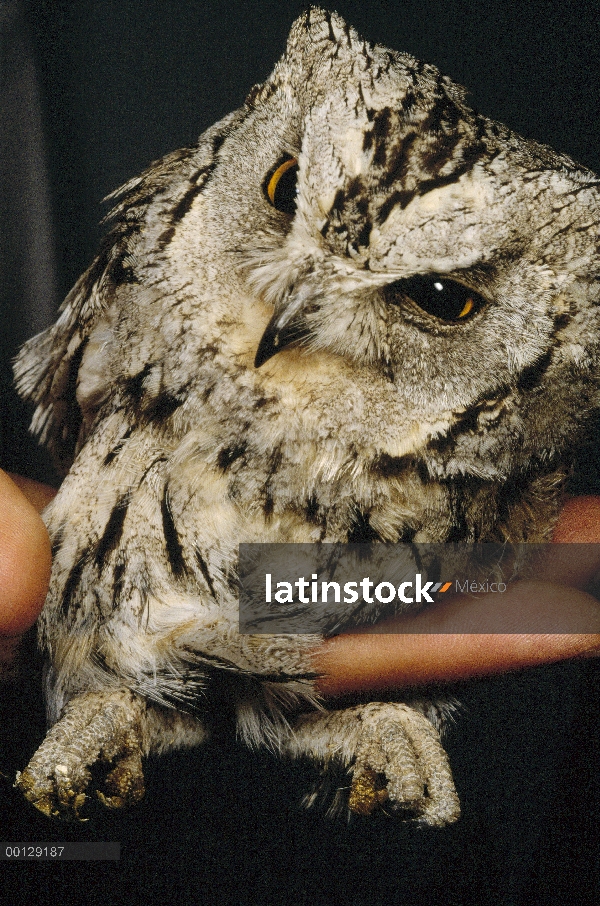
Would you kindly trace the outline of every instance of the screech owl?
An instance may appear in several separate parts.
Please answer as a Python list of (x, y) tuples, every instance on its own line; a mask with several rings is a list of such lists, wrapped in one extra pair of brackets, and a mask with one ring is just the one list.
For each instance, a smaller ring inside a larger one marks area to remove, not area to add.
[(285, 54), (266, 83), (253, 87), (243, 106), (206, 131), (195, 146), (171, 153), (115, 193), (110, 229), (96, 259), (68, 295), (56, 325), (27, 343), (15, 364), (19, 392), (37, 405), (31, 427), (69, 472), (45, 516), (55, 552), (50, 591), (39, 624), (39, 641), (49, 663), (46, 686), (49, 733), (16, 785), (45, 814), (78, 819), (92, 788), (108, 808), (139, 800), (143, 792), (142, 756), (205, 742), (225, 697), (246, 742), (345, 768), (351, 776), (349, 808), (366, 813), (381, 800), (438, 826), (458, 818), (459, 805), (438, 732), (445, 704), (423, 701), (374, 702), (338, 710), (324, 708), (315, 690), (311, 655), (321, 638), (316, 635), (251, 636), (238, 633), (236, 563), (240, 542), (539, 541), (548, 537), (559, 509), (561, 490), (588, 416), (599, 406), (599, 179), (566, 158), (470, 110), (461, 87), (411, 56), (366, 43), (338, 15), (313, 8), (293, 25)]

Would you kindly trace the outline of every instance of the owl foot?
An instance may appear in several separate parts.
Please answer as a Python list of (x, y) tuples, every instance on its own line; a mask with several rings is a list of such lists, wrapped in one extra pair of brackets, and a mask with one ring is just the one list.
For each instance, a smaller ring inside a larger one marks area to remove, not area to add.
[(436, 730), (424, 716), (405, 704), (375, 705), (365, 707), (362, 717), (363, 726), (358, 743), (355, 761), (351, 769), (352, 781), (348, 805), (350, 811), (363, 815), (369, 814), (379, 806), (388, 803), (395, 810), (406, 810), (412, 812), (416, 818), (429, 825), (442, 826), (457, 820), (460, 814), (460, 806), (447, 757)]
[(105, 807), (114, 809), (137, 803), (144, 796), (144, 782), (141, 758), (141, 721), (144, 703), (127, 689), (85, 693), (72, 699), (65, 708), (62, 718), (53, 726), (26, 768), (17, 774), (15, 785), (35, 807), (48, 816), (71, 820), (85, 820), (81, 813), (89, 797), (88, 786), (96, 787), (95, 794)]
[[(344, 710), (302, 715), (294, 727), (294, 734), (288, 745), (289, 754), (322, 759), (325, 763), (339, 761), (348, 766), (352, 779), (348, 802), (349, 811), (361, 815), (369, 815), (380, 806), (411, 813), (415, 819), (427, 825), (442, 826), (457, 820), (460, 814), (460, 806), (447, 757), (435, 728), (422, 714), (405, 704), (393, 703), (373, 703)], [(305, 801), (310, 804), (312, 796)]]

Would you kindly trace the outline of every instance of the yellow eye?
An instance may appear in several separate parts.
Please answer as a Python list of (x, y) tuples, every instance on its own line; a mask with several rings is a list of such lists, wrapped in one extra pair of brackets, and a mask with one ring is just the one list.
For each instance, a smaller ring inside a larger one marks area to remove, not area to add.
[(293, 215), (296, 209), (296, 189), (298, 162), (295, 157), (287, 157), (268, 175), (265, 185), (266, 195), (271, 205), (280, 212)]
[(384, 295), (387, 301), (394, 305), (403, 305), (410, 299), (425, 312), (445, 322), (450, 323), (466, 320), (477, 313), (485, 304), (484, 298), (461, 284), (440, 275), (433, 274), (429, 275), (417, 275), (396, 281), (385, 288)]

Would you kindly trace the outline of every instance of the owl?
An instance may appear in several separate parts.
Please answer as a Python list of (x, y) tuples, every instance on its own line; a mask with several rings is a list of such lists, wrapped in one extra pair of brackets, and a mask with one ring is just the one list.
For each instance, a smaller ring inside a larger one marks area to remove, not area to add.
[[(318, 697), (313, 657), (322, 633), (245, 634), (238, 630), (237, 560), (241, 543), (450, 542), (534, 542), (549, 538), (577, 443), (600, 399), (599, 180), (569, 159), (472, 111), (461, 86), (408, 55), (368, 44), (337, 15), (312, 7), (292, 27), (285, 53), (266, 82), (251, 89), (243, 106), (204, 132), (196, 145), (169, 154), (114, 193), (109, 229), (95, 260), (69, 293), (56, 324), (26, 344), (16, 362), (17, 387), (36, 406), (31, 427), (67, 474), (45, 517), (55, 556), (49, 593), (39, 624), (39, 644), (47, 660), (45, 687), (49, 733), (15, 783), (42, 813), (69, 819), (83, 818), (92, 799), (117, 809), (143, 796), (143, 757), (207, 743), (220, 710), (229, 709), (241, 740), (345, 775), (336, 796), (361, 815), (381, 806), (432, 826), (457, 820), (459, 804), (440, 733), (452, 704), (431, 696), (332, 707)], [(339, 629), (355, 625), (342, 614)]]

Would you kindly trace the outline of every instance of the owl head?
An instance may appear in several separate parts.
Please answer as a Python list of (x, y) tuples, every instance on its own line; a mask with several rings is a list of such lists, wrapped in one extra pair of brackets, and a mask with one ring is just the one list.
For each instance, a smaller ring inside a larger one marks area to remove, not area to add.
[(430, 474), (445, 478), (460, 474), (495, 477), (563, 457), (598, 398), (599, 299), (598, 256), (599, 183), (595, 176), (550, 149), (526, 140), (468, 108), (464, 90), (435, 69), (404, 54), (368, 45), (337, 15), (313, 8), (293, 25), (286, 52), (268, 81), (252, 90), (246, 101), (247, 116), (227, 140), (223, 162), (230, 190), (219, 202), (222, 223), (247, 225), (240, 254), (247, 283), (275, 309), (256, 351), (256, 368), (291, 347), (304, 349), (306, 370), (315, 351), (326, 350), (392, 384), (406, 414), (406, 424), (424, 426), (418, 453)]

